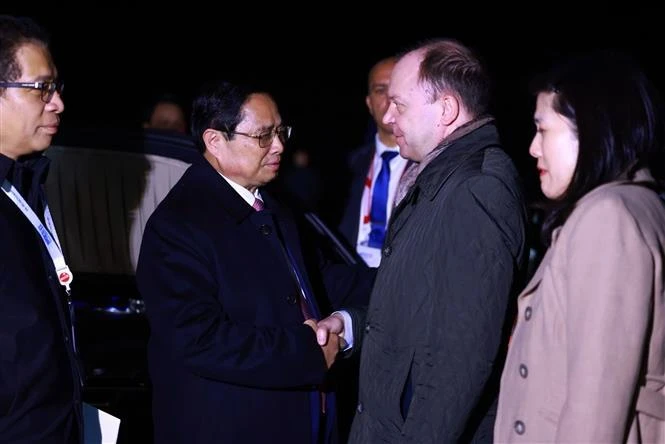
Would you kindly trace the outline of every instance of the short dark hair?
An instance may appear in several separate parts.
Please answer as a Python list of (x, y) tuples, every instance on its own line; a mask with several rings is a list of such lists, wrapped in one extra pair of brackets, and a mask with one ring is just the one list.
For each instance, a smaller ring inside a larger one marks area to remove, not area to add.
[(242, 108), (251, 95), (265, 92), (247, 85), (234, 84), (224, 80), (217, 80), (205, 84), (193, 102), (191, 118), (191, 132), (197, 143), (203, 148), (203, 133), (209, 128), (227, 132), (228, 139), (233, 139), (234, 135), (229, 133), (235, 131), (236, 127), (243, 119)]
[[(35, 43), (43, 46), (48, 49), (49, 47), (49, 38), (45, 30), (41, 27), (33, 20), (27, 17), (17, 17), (6, 15), (0, 15), (0, 81), (10, 82), (19, 78), (22, 74), (20, 66), (16, 59), (16, 51), (23, 45), (27, 43)], [(0, 94), (4, 93), (4, 88), (0, 88)]]
[(468, 112), (475, 118), (488, 113), (491, 93), (491, 79), (483, 62), (473, 50), (455, 39), (443, 38), (426, 41), (416, 49), (424, 51), (423, 59), (420, 65), (419, 80), (429, 89), (432, 101), (436, 100), (442, 92), (447, 91), (457, 95)]
[(664, 149), (665, 139), (665, 125), (663, 121), (663, 105), (654, 86), (633, 58), (622, 52), (610, 50), (600, 50), (574, 57), (556, 66), (547, 73), (536, 78), (532, 84), (532, 93), (554, 93), (553, 107), (555, 111), (568, 119), (573, 125), (578, 137), (579, 147), (577, 163), (571, 182), (561, 198), (556, 201), (543, 227), (543, 241), (549, 244), (550, 233), (555, 227), (563, 224), (580, 198), (598, 186), (618, 179), (624, 176), (631, 178), (638, 169), (646, 167), (650, 170), (659, 186), (665, 184), (663, 171), (665, 167)]

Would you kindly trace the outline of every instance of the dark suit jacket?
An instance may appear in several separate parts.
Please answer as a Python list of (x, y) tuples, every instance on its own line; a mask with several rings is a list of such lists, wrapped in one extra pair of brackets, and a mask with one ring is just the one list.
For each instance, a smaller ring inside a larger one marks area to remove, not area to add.
[[(35, 228), (4, 192), (0, 192), (0, 442), (59, 444), (80, 442), (81, 427), (79, 369), (71, 345), (69, 321), (65, 294), (58, 282), (53, 264), (42, 241)], [(0, 184), (6, 178), (16, 186), (37, 215), (42, 216), (44, 197), (41, 184), (46, 173), (48, 160), (42, 157), (34, 161), (17, 163), (0, 154)]]
[(156, 443), (208, 443), (311, 442), (311, 391), (324, 381), (326, 370), (325, 361), (312, 330), (304, 324), (298, 301), (298, 290), (279, 245), (276, 222), (301, 271), (305, 269), (294, 222), (267, 193), (262, 192), (267, 210), (255, 212), (204, 159), (190, 167), (149, 219), (144, 234), (137, 271), (137, 283), (144, 298), (151, 331), (149, 347), (149, 368), (153, 386), (153, 416)]
[(349, 157), (348, 165), (351, 176), (351, 180), (347, 200), (339, 226), (339, 231), (349, 243), (355, 252), (358, 235), (361, 201), (364, 188), (364, 183), (374, 155), (375, 149), (375, 143), (373, 141), (362, 146), (351, 153)]

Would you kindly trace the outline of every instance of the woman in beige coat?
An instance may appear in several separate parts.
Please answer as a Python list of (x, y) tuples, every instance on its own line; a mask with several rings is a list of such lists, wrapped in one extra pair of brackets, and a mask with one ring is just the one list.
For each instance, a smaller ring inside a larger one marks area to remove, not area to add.
[(554, 70), (536, 86), (537, 100), (535, 115), (536, 132), (529, 153), (536, 158), (543, 194), (555, 204), (543, 228), (550, 247), (530, 283), (518, 298), (518, 313), (502, 377), (494, 440), (498, 442), (573, 442), (578, 443), (665, 442), (665, 291), (664, 287), (665, 207), (658, 194), (663, 184), (665, 131), (661, 105), (643, 73), (626, 57), (608, 53), (598, 53), (570, 62)]

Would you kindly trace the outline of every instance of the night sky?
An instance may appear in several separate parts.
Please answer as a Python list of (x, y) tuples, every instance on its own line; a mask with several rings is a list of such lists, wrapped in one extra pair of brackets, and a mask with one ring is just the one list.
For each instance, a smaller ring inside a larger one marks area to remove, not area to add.
[[(517, 162), (529, 184), (536, 175), (527, 151), (533, 133), (531, 117), (534, 105), (527, 89), (529, 80), (558, 57), (593, 48), (620, 48), (633, 54), (663, 91), (665, 72), (661, 69), (665, 26), (658, 7), (640, 7), (633, 1), (610, 10), (600, 9), (585, 15), (557, 2), (511, 9), (502, 4), (486, 8), (475, 3), (453, 9), (434, 7), (410, 11), (402, 4), (391, 10), (375, 5), (348, 7), (319, 4), (291, 10), (282, 5), (267, 11), (254, 2), (247, 8), (200, 7), (193, 2), (181, 2), (177, 11), (141, 13), (131, 8), (95, 9), (87, 8), (64, 12), (44, 12), (44, 8), (15, 8), (4, 12), (34, 17), (52, 34), (53, 53), (66, 84), (63, 127), (139, 127), (145, 103), (162, 90), (176, 93), (188, 101), (203, 81), (215, 77), (259, 83), (274, 93), (284, 119), (295, 127), (291, 146), (305, 146), (314, 153), (314, 160), (331, 178), (347, 153), (362, 142), (369, 121), (364, 101), (367, 71), (375, 61), (429, 37), (454, 37), (476, 49), (487, 63), (495, 83), (495, 112), (506, 149)], [(152, 9), (141, 2), (141, 8)]]

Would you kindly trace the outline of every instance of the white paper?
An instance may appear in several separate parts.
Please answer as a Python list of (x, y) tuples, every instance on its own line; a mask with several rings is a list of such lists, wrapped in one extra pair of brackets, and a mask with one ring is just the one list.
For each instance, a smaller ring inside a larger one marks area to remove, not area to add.
[(83, 403), (84, 440), (84, 444), (116, 444), (120, 425), (120, 419), (89, 404)]

